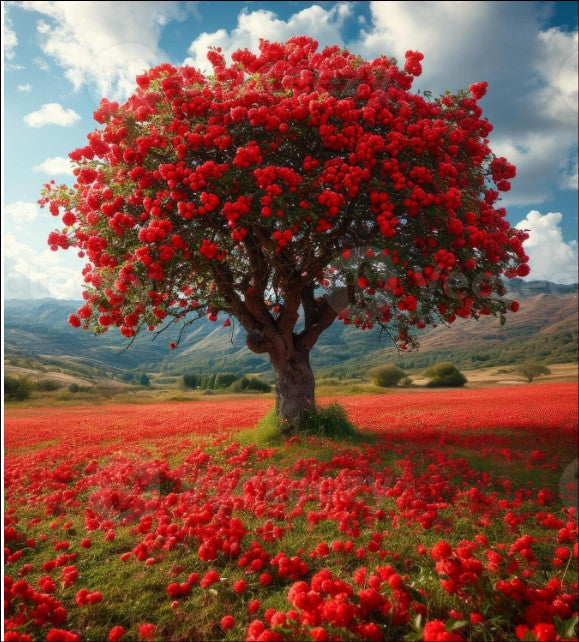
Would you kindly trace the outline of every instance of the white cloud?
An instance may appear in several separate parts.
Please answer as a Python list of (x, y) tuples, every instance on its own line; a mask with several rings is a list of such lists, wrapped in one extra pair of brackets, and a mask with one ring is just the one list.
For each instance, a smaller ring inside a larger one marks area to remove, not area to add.
[(250, 12), (244, 9), (239, 15), (237, 27), (228, 33), (224, 28), (212, 33), (203, 33), (192, 42), (188, 50), (190, 55), (183, 64), (195, 66), (203, 71), (209, 70), (210, 66), (207, 60), (207, 51), (209, 46), (220, 47), (227, 56), (239, 48), (257, 51), (260, 38), (272, 41), (284, 41), (291, 37), (306, 34), (312, 35), (322, 46), (343, 44), (341, 30), (345, 21), (353, 12), (351, 7), (346, 3), (340, 3), (327, 10), (318, 5), (313, 5), (293, 15), (286, 21), (281, 20), (271, 11), (260, 9)]
[(13, 234), (5, 234), (3, 242), (5, 261), (5, 298), (36, 298), (48, 295), (59, 299), (80, 299), (82, 279), (81, 270), (66, 267), (62, 265), (60, 256), (48, 249), (38, 254), (30, 245), (18, 241)]
[(3, 34), (4, 56), (6, 60), (12, 60), (15, 56), (14, 50), (18, 43), (18, 40), (16, 34), (13, 29), (10, 21), (6, 16), (5, 18), (3, 30)]
[(32, 85), (28, 83), (26, 84), (18, 84), (17, 87), (17, 91), (21, 93), (30, 93), (32, 89)]
[(575, 157), (574, 162), (571, 164), (569, 172), (563, 175), (560, 182), (560, 186), (562, 189), (575, 190), (579, 189), (579, 165), (577, 157)]
[(524, 206), (530, 203), (542, 203), (548, 198), (551, 188), (546, 179), (550, 178), (559, 187), (564, 183), (571, 189), (570, 177), (567, 173), (567, 153), (572, 153), (561, 147), (563, 142), (559, 137), (548, 132), (542, 133), (529, 133), (518, 140), (504, 135), (491, 146), (497, 156), (504, 156), (517, 167), (517, 177), (512, 181), (513, 189), (501, 195), (501, 206)]
[(518, 176), (513, 182), (513, 189), (503, 199), (503, 204), (537, 204), (546, 200), (566, 177), (577, 146), (577, 33), (544, 27), (550, 8), (547, 3), (509, 2), (390, 1), (370, 3), (372, 24), (361, 32), (361, 38), (350, 47), (367, 57), (382, 55), (395, 56), (402, 62), (405, 50), (418, 50), (424, 52), (423, 73), (414, 86), (439, 92), (446, 89), (455, 90), (483, 80), (489, 81), (489, 91), (482, 104), (485, 113), (496, 128), (491, 135), (491, 146), (518, 166)]
[(46, 61), (41, 57), (38, 57), (34, 58), (33, 62), (36, 67), (42, 71), (47, 72), (51, 69), (50, 68)]
[(38, 128), (47, 125), (57, 125), (65, 127), (71, 126), (80, 120), (81, 116), (71, 109), (65, 109), (58, 103), (46, 103), (38, 110), (28, 114), (23, 117), (24, 122), (30, 127)]
[(539, 211), (533, 210), (514, 227), (523, 230), (529, 230), (529, 238), (524, 245), (525, 250), (529, 257), (531, 273), (527, 279), (536, 280), (544, 279), (557, 283), (576, 283), (578, 279), (578, 247), (576, 241), (564, 242), (560, 226), (563, 217), (561, 213), (549, 213), (542, 215)]
[(43, 19), (38, 22), (37, 29), (40, 46), (43, 52), (65, 70), (64, 74), (77, 91), (84, 86), (88, 88), (95, 103), (103, 96), (113, 99), (124, 98), (135, 88), (135, 76), (166, 58), (160, 49), (159, 42), (162, 29), (170, 20), (185, 18), (185, 12), (179, 2), (88, 1), (84, 2), (42, 1), (20, 2), (19, 7), (42, 14)]
[(29, 223), (37, 219), (39, 215), (38, 207), (35, 203), (31, 202), (16, 201), (8, 204), (4, 207), (4, 214), (7, 216), (19, 227), (23, 224)]
[(72, 175), (72, 167), (69, 159), (64, 157), (50, 157), (38, 165), (34, 166), (34, 171), (41, 172), (51, 175)]

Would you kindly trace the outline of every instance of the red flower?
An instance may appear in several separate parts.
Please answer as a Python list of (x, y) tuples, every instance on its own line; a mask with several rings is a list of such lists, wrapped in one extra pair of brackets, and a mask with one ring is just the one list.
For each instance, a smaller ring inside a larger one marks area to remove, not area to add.
[(46, 642), (80, 642), (81, 638), (76, 634), (72, 632), (60, 629), (53, 628), (49, 630), (46, 636)]
[(124, 635), (125, 631), (123, 627), (119, 625), (115, 625), (110, 631), (108, 637), (108, 642), (119, 642)]
[(156, 625), (149, 623), (143, 623), (138, 626), (139, 641), (144, 642), (151, 642), (155, 639)]
[(240, 579), (235, 582), (233, 586), (234, 591), (239, 594), (243, 593), (246, 589), (247, 588), (247, 584), (244, 579)]
[(471, 94), (475, 100), (479, 100), (485, 95), (487, 90), (488, 84), (487, 82), (481, 82), (469, 85), (469, 90)]
[(435, 559), (445, 559), (451, 556), (453, 551), (451, 545), (444, 541), (440, 541), (434, 545), (431, 550), (431, 556)]
[(220, 623), (221, 627), (225, 630), (229, 630), (230, 629), (234, 626), (235, 622), (235, 618), (231, 615), (227, 615), (222, 618)]

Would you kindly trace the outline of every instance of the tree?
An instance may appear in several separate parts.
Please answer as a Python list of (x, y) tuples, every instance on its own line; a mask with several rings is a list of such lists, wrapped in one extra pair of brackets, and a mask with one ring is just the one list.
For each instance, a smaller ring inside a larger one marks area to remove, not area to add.
[(336, 46), (317, 52), (317, 42), (300, 36), (283, 44), (261, 41), (259, 55), (246, 50), (234, 52), (229, 66), (218, 48), (208, 52), (214, 75), (207, 77), (193, 67), (157, 66), (137, 78), (137, 91), (122, 105), (103, 99), (94, 117), (103, 127), (88, 134), (88, 144), (70, 153), (77, 182), (72, 188), (47, 183), (41, 202), (66, 225), (48, 236), (51, 249), (75, 247), (86, 258), (84, 303), (68, 322), (100, 333), (115, 325), (129, 339), (142, 330), (206, 316), (213, 322), (223, 315), (228, 326), (235, 317), (247, 332), (247, 345), (253, 352), (268, 353), (275, 373), (277, 412), (288, 427), (300, 425), (300, 417), (316, 408), (310, 353), (321, 333), (337, 319), (367, 329), (379, 323), (403, 349), (416, 345), (415, 329), (457, 318), (492, 314), (502, 317), (519, 304), (504, 299), (503, 277), (525, 276), (529, 271), (522, 243), (527, 234), (509, 227), (504, 209), (496, 205), (500, 191), (508, 190), (516, 168), (492, 154), (486, 138), (491, 129), (477, 102), (486, 92), (486, 82), (439, 98), (410, 92), (414, 76), (420, 75), (422, 54), (408, 51), (403, 70), (385, 56), (369, 62)]
[(450, 362), (440, 362), (428, 368), (422, 375), (429, 380), (427, 384), (428, 387), (460, 387), (466, 384), (467, 380), (463, 373), (461, 373), (455, 365)]
[(196, 374), (192, 373), (184, 373), (182, 377), (181, 383), (183, 388), (190, 389), (196, 388), (200, 383), (200, 378)]
[(229, 389), (233, 392), (255, 391), (267, 393), (271, 391), (271, 386), (269, 384), (258, 377), (252, 376), (243, 376), (242, 378), (232, 383)]
[(396, 386), (400, 380), (405, 379), (405, 373), (399, 368), (391, 364), (378, 367), (374, 369), (370, 373), (375, 384), (376, 385), (382, 387), (389, 387)]
[(215, 389), (223, 389), (228, 387), (234, 383), (239, 377), (235, 374), (231, 372), (223, 372), (217, 374), (215, 381)]
[(516, 374), (521, 376), (527, 379), (529, 383), (532, 382), (535, 377), (552, 374), (551, 373), (550, 369), (546, 366), (535, 361), (526, 361), (514, 367), (512, 371)]

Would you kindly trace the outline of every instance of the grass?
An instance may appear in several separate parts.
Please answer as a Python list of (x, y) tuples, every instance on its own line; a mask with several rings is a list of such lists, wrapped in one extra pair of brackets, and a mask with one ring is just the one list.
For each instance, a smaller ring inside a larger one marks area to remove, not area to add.
[(278, 417), (273, 409), (253, 428), (241, 431), (233, 437), (243, 445), (253, 445), (261, 448), (282, 447), (293, 435), (301, 438), (314, 437), (351, 444), (374, 443), (376, 439), (375, 435), (359, 431), (348, 419), (345, 410), (338, 404), (331, 404), (324, 407), (319, 407), (314, 411), (307, 414), (302, 420), (299, 432), (284, 430), (284, 422)]

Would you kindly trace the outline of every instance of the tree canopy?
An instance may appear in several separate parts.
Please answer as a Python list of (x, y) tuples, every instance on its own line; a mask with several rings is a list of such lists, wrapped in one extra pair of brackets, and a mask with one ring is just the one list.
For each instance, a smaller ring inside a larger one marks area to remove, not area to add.
[(527, 379), (529, 383), (533, 381), (534, 378), (544, 375), (552, 374), (549, 368), (543, 364), (536, 361), (529, 360), (529, 361), (524, 362), (517, 365), (513, 368), (513, 372)]
[(137, 91), (122, 105), (103, 99), (94, 119), (103, 126), (88, 135), (88, 145), (71, 153), (77, 183), (71, 188), (47, 183), (41, 202), (65, 224), (48, 238), (52, 249), (75, 247), (86, 258), (84, 303), (69, 323), (101, 332), (114, 325), (129, 339), (144, 327), (151, 330), (172, 320), (188, 322), (203, 315), (216, 322), (221, 314), (227, 326), (235, 317), (247, 331), (247, 344), (254, 352), (268, 352), (275, 366), (310, 351), (321, 332), (337, 318), (365, 329), (380, 323), (403, 349), (415, 343), (414, 330), (436, 323), (452, 323), (457, 316), (503, 315), (519, 305), (506, 300), (502, 277), (525, 276), (529, 271), (522, 244), (527, 234), (509, 226), (505, 209), (497, 205), (499, 192), (508, 190), (516, 168), (492, 153), (487, 138), (492, 128), (477, 103), (486, 92), (486, 82), (474, 84), (467, 90), (439, 97), (411, 92), (413, 78), (421, 73), (422, 53), (407, 51), (403, 70), (387, 56), (368, 61), (336, 46), (318, 52), (316, 42), (306, 36), (279, 43), (261, 41), (259, 54), (236, 50), (228, 65), (219, 49), (208, 52), (214, 75), (208, 77), (195, 68), (160, 65), (137, 77)]

